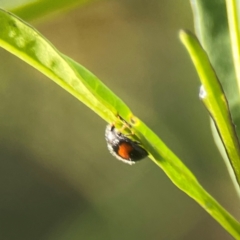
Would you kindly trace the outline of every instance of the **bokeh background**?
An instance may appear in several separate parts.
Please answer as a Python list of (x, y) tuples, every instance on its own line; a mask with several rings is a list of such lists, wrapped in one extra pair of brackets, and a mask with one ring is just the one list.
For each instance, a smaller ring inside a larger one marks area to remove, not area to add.
[[(104, 135), (106, 123), (85, 106), (50, 80), (23, 62), (0, 48), (0, 204), (0, 240), (77, 240), (81, 239), (94, 240), (135, 240), (164, 239), (168, 240), (213, 239), (224, 240), (233, 239), (201, 207), (174, 186), (162, 171), (154, 163), (147, 159), (133, 166), (126, 165), (113, 158), (107, 150)], [(189, 1), (148, 0), (102, 0), (55, 15), (49, 15), (31, 23), (61, 51), (86, 67), (96, 75), (131, 107), (133, 112), (155, 131), (195, 174), (203, 186), (228, 210), (235, 216), (240, 218), (238, 199), (222, 159), (213, 143), (207, 111), (198, 99), (199, 81), (188, 55), (178, 38), (178, 31), (182, 28), (193, 30), (193, 19)]]

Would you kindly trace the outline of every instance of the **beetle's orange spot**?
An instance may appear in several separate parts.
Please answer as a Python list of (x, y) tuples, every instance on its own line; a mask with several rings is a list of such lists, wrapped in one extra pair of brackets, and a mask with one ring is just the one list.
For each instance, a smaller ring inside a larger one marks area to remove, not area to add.
[(130, 154), (133, 149), (133, 147), (128, 143), (121, 143), (119, 146), (118, 151), (118, 155), (123, 158), (126, 159), (130, 159)]

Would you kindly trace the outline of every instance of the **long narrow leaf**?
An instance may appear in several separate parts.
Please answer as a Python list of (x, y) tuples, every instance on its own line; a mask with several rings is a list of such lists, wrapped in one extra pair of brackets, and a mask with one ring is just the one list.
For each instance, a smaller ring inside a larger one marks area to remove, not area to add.
[[(15, 16), (3, 10), (0, 10), (0, 45), (32, 66), (42, 72), (89, 107), (104, 119), (109, 122), (115, 121), (118, 113), (124, 118), (132, 114), (127, 106), (102, 83), (98, 78), (81, 66), (77, 64), (72, 60), (69, 59), (58, 51), (40, 34), (34, 29)], [(89, 81), (86, 81), (86, 76)]]
[[(225, 0), (212, 1), (206, 0), (191, 0), (194, 16), (195, 27), (197, 36), (204, 50), (206, 51), (212, 66), (218, 77), (228, 102), (229, 109), (233, 122), (236, 127), (235, 129), (239, 139), (240, 133), (240, 101), (239, 94), (231, 48), (231, 41), (229, 33), (227, 9)], [(229, 172), (238, 193), (240, 196), (239, 186), (230, 164), (229, 159), (226, 155), (218, 135), (215, 128), (213, 126), (213, 135), (218, 147), (229, 170)], [(229, 18), (233, 18), (235, 16), (229, 16)]]
[(191, 172), (171, 150), (142, 122), (140, 120), (134, 119), (135, 125), (135, 132), (142, 142), (145, 148), (151, 153), (150, 157), (157, 165), (163, 169), (163, 170), (174, 184), (192, 198), (198, 203), (217, 221), (236, 239), (240, 239), (240, 224), (213, 198), (204, 190), (195, 177)]
[(208, 110), (215, 123), (220, 135), (232, 166), (237, 180), (240, 185), (240, 153), (239, 144), (236, 133), (234, 128), (229, 110), (228, 104), (221, 86), (217, 77), (213, 69), (206, 53), (201, 46), (199, 42), (196, 37), (192, 34), (188, 32), (182, 31), (180, 34), (181, 39), (188, 51), (196, 68), (200, 78), (202, 84), (202, 88), (200, 94), (201, 98)]

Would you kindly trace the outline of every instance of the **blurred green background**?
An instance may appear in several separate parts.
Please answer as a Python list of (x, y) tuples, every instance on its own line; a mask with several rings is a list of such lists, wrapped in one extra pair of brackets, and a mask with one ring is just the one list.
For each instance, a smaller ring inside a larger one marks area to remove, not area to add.
[[(156, 165), (147, 159), (131, 167), (113, 158), (107, 150), (104, 135), (106, 123), (81, 103), (37, 71), (4, 50), (0, 48), (0, 157), (0, 240), (75, 240), (82, 239), (139, 240), (160, 239), (173, 240), (232, 239), (228, 233), (191, 199), (176, 188)], [(133, 112), (155, 131), (195, 174), (203, 186), (228, 210), (236, 217), (240, 217), (238, 199), (224, 164), (213, 142), (207, 112), (198, 98), (199, 81), (188, 55), (178, 39), (178, 32), (181, 27), (193, 30), (193, 19), (189, 1), (145, 0), (105, 0), (96, 2), (58, 14), (45, 17), (31, 23), (61, 51), (86, 67), (96, 75), (131, 107)], [(7, 6), (6, 1), (0, 0), (0, 6)]]

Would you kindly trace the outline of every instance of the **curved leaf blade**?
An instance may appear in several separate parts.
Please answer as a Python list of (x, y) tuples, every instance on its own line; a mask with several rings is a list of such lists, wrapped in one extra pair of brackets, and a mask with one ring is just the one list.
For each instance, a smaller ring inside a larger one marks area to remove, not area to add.
[[(225, 0), (212, 1), (204, 0), (191, 0), (194, 18), (196, 33), (199, 40), (202, 46), (207, 53), (212, 66), (218, 77), (228, 102), (230, 112), (233, 122), (236, 127), (235, 130), (239, 139), (240, 133), (240, 128), (238, 127), (240, 124), (240, 102), (239, 93), (234, 66), (231, 48), (231, 43), (229, 34), (227, 10)], [(224, 150), (216, 130), (212, 127), (214, 139), (219, 149), (220, 153), (224, 153)], [(240, 195), (239, 187), (235, 177), (230, 169), (229, 172), (238, 193)], [(222, 154), (223, 158), (228, 168), (231, 169), (229, 161), (225, 154)], [(234, 16), (229, 16), (230, 18), (234, 18)]]
[(142, 122), (138, 119), (134, 118), (135, 125), (134, 126), (134, 132), (142, 142), (147, 151), (152, 155), (148, 156), (161, 168), (175, 185), (193, 199), (201, 206), (217, 221), (236, 239), (240, 239), (240, 226), (239, 222), (230, 215), (219, 203), (204, 190), (195, 177), (191, 172), (181, 161), (161, 140), (157, 135), (153, 132)]
[(62, 54), (38, 32), (33, 28), (15, 16), (3, 10), (0, 10), (0, 45), (4, 48), (20, 58), (50, 78), (85, 104), (108, 122), (118, 121), (116, 117), (119, 113), (124, 118), (129, 118), (132, 114), (128, 107), (114, 94), (95, 76), (88, 71), (83, 67), (68, 58)]
[(235, 130), (233, 125), (226, 98), (221, 86), (215, 73), (208, 58), (207, 54), (201, 46), (198, 40), (194, 35), (190, 33), (185, 31), (180, 31), (180, 37), (183, 43), (187, 49), (197, 70), (202, 86), (200, 93), (201, 98), (208, 110), (217, 127), (219, 134), (222, 140), (232, 166), (237, 180), (240, 185), (240, 149), (239, 144)]
[[(214, 69), (223, 88), (225, 94), (228, 101), (231, 114), (234, 124), (239, 125), (240, 123), (240, 109), (239, 111), (240, 102), (235, 72), (232, 55), (231, 47), (231, 43), (229, 33), (226, 7), (225, 0), (212, 1), (204, 0), (191, 0), (194, 15), (196, 34), (203, 48), (207, 53), (210, 61)], [(240, 135), (240, 129), (236, 129), (238, 136)]]

